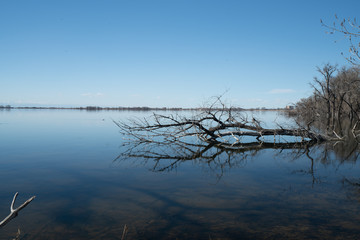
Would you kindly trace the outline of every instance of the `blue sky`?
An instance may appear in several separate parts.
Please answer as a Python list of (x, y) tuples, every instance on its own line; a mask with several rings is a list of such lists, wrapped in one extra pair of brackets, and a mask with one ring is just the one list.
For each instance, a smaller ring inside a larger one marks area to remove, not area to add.
[(340, 53), (348, 51), (348, 42), (340, 35), (328, 35), (320, 23), (320, 18), (331, 24), (336, 13), (340, 18), (356, 17), (360, 9), (360, 1), (339, 1), (319, 0), (301, 1), (181, 0), (133, 0), (129, 1), (113, 0), (0, 0), (0, 104), (27, 105), (85, 106), (89, 105), (106, 106), (192, 107), (197, 107), (213, 96), (223, 94), (228, 103), (240, 107), (283, 107), (311, 94), (310, 82), (317, 75), (316, 67), (328, 62), (343, 65), (348, 64)]

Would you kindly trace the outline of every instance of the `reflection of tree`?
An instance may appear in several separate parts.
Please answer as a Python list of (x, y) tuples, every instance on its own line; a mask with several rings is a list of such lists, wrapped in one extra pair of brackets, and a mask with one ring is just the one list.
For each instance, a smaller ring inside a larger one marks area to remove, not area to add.
[[(276, 149), (280, 153), (285, 149), (290, 150), (292, 160), (304, 156), (310, 160), (310, 168), (301, 172), (312, 175), (313, 183), (319, 182), (314, 173), (314, 162), (319, 161), (323, 164), (328, 164), (331, 154), (335, 154), (342, 161), (356, 161), (359, 151), (356, 139), (337, 142), (331, 141), (325, 136), (311, 131), (307, 128), (300, 128), (286, 129), (280, 126), (274, 129), (263, 128), (261, 122), (253, 117), (250, 119), (241, 112), (226, 107), (218, 97), (213, 104), (204, 108), (191, 117), (176, 115), (170, 115), (166, 116), (154, 113), (152, 117), (141, 119), (133, 119), (128, 122), (115, 122), (120, 129), (121, 133), (127, 137), (126, 148), (116, 159), (116, 161), (131, 159), (142, 159), (142, 163), (150, 167), (152, 171), (157, 172), (172, 171), (185, 162), (191, 161), (197, 164), (203, 165), (220, 177), (229, 169), (236, 166), (244, 166), (249, 158), (253, 157), (263, 150), (268, 149)], [(323, 148), (314, 155), (311, 149)]]
[(205, 170), (213, 173), (219, 179), (228, 171), (232, 168), (237, 168), (245, 166), (248, 160), (254, 158), (261, 152), (267, 149), (272, 150), (279, 155), (285, 154), (290, 161), (309, 159), (309, 167), (305, 169), (299, 169), (292, 172), (296, 174), (305, 174), (311, 176), (312, 184), (321, 183), (321, 177), (316, 175), (315, 164), (319, 163), (323, 165), (330, 165), (328, 164), (340, 165), (347, 162), (356, 162), (360, 153), (360, 150), (356, 141), (348, 142), (327, 142), (320, 144), (313, 141), (297, 142), (277, 142), (273, 143), (267, 142), (252, 142), (232, 144), (212, 143), (208, 143), (200, 141), (195, 142), (173, 141), (168, 141), (163, 138), (151, 141), (127, 141), (123, 147), (124, 151), (113, 161), (119, 162), (124, 161), (132, 161), (148, 167), (151, 171), (158, 172), (166, 172), (175, 171), (180, 165), (191, 162), (191, 163), (202, 166)]
[(348, 199), (354, 200), (360, 202), (360, 179), (356, 179), (344, 177), (342, 181), (343, 188), (347, 191), (347, 195)]
[[(341, 162), (352, 162), (354, 163), (359, 159), (360, 153), (358, 140), (356, 138), (352, 141), (343, 143), (340, 143), (334, 146), (334, 151), (337, 155)], [(346, 188), (351, 188), (352, 196), (348, 198), (353, 198), (353, 194), (360, 203), (360, 178), (352, 178), (344, 177), (342, 183), (343, 181), (343, 186)]]
[(227, 145), (216, 143), (206, 143), (200, 142), (194, 143), (190, 143), (178, 141), (165, 141), (163, 139), (160, 141), (135, 142), (131, 141), (124, 145), (125, 150), (113, 161), (126, 161), (130, 159), (142, 160), (142, 164), (149, 166), (151, 171), (158, 172), (170, 171), (174, 170), (180, 165), (186, 162), (192, 161), (193, 163), (206, 166), (210, 171), (215, 173), (219, 178), (228, 170), (234, 167), (240, 167), (245, 165), (248, 159), (253, 157), (263, 150), (268, 149), (276, 149), (280, 153), (284, 150), (292, 150), (292, 154), (294, 158), (306, 154), (306, 148), (313, 146), (316, 142), (310, 141), (301, 143), (297, 142), (272, 143), (264, 142), (252, 142)]
[[(305, 155), (310, 161), (310, 166), (309, 168), (304, 170), (304, 169), (293, 171), (293, 173), (298, 173), (307, 174), (311, 176), (312, 178), (312, 185), (314, 186), (315, 183), (321, 183), (321, 181), (320, 177), (316, 177), (315, 173), (314, 164), (315, 161), (313, 156), (312, 158), (311, 149), (308, 147), (310, 146), (305, 146), (304, 148), (304, 152), (303, 150), (302, 155)], [(298, 157), (299, 156), (294, 156), (293, 155), (294, 159)], [(326, 151), (324, 151), (325, 154), (326, 156)], [(315, 149), (315, 146), (314, 147)]]
[[(294, 171), (294, 173), (301, 173), (310, 175), (312, 178), (312, 184), (321, 183), (322, 181), (320, 176), (316, 176), (315, 164), (318, 163), (325, 166), (332, 165), (338, 168), (343, 164), (349, 163), (354, 164), (359, 159), (360, 151), (359, 145), (356, 139), (351, 139), (351, 138), (346, 141), (331, 142), (327, 142), (320, 144), (315, 144), (310, 147), (305, 147), (303, 154), (306, 158), (310, 160), (310, 165), (308, 169)], [(354, 182), (354, 180), (346, 181), (350, 179), (344, 178), (346, 183)], [(297, 156), (293, 155), (294, 159)]]

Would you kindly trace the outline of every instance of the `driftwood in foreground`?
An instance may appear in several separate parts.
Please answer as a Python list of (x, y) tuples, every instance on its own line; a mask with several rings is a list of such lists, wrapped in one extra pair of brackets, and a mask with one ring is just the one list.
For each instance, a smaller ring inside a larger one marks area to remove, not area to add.
[(17, 216), (19, 211), (26, 207), (34, 198), (35, 200), (35, 196), (32, 197), (27, 200), (21, 205), (18, 208), (14, 209), (14, 205), (17, 197), (18, 196), (18, 192), (16, 192), (13, 198), (12, 202), (10, 206), (10, 214), (0, 222), (0, 227), (1, 227), (5, 226), (8, 222)]

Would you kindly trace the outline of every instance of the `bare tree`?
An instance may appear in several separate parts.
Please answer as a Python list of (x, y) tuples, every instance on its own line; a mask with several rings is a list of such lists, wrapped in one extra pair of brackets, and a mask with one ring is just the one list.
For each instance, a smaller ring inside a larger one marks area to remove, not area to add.
[(327, 64), (322, 68), (317, 68), (318, 72), (323, 76), (323, 80), (321, 80), (316, 77), (315, 76), (314, 81), (318, 86), (314, 85), (316, 84), (311, 84), (314, 90), (315, 98), (322, 98), (326, 112), (327, 125), (327, 129), (328, 131), (330, 127), (334, 125), (335, 118), (334, 114), (335, 104), (335, 95), (331, 87), (330, 87), (334, 72), (336, 72), (336, 66), (333, 66), (329, 64)]
[(360, 106), (360, 68), (355, 66), (348, 68), (344, 67), (340, 69), (327, 63), (323, 68), (318, 68), (318, 71), (323, 75), (321, 79), (315, 77), (314, 82), (310, 85), (315, 89), (313, 93), (310, 97), (302, 99), (297, 103), (296, 109), (298, 116), (298, 122), (308, 127), (312, 126), (328, 135), (332, 135), (341, 138), (353, 136), (356, 140), (359, 136)]

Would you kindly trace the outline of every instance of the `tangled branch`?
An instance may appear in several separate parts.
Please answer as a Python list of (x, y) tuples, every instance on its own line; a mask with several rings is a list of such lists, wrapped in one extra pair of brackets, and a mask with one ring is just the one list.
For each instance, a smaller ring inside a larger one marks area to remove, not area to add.
[[(245, 143), (252, 142), (259, 144), (270, 143), (274, 143), (278, 137), (287, 136), (297, 137), (302, 140), (295, 139), (296, 142), (310, 141), (321, 142), (331, 139), (327, 136), (313, 132), (305, 128), (298, 128), (288, 129), (280, 127), (275, 129), (263, 128), (260, 121), (252, 117), (250, 120), (239, 111), (235, 111), (231, 108), (228, 108), (217, 98), (217, 106), (214, 104), (207, 108), (203, 108), (201, 112), (191, 117), (176, 115), (172, 115), (166, 116), (161, 114), (153, 113), (152, 117), (141, 119), (133, 119), (128, 122), (114, 122), (120, 129), (121, 133), (139, 143), (150, 142), (185, 143), (190, 144), (196, 142), (202, 142), (226, 146), (241, 146)], [(273, 136), (273, 140), (268, 138), (268, 136)]]

